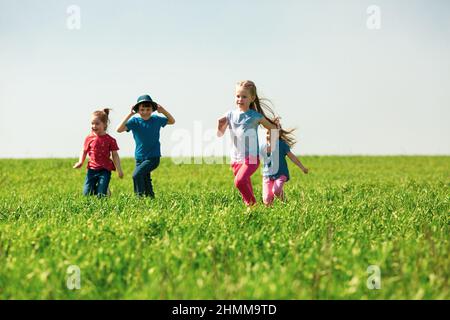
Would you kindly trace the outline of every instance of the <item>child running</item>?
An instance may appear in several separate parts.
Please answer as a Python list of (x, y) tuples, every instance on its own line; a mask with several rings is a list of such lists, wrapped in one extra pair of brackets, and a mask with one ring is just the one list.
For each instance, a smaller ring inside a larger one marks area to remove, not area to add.
[(118, 153), (118, 147), (115, 139), (106, 133), (109, 121), (109, 115), (110, 109), (107, 108), (102, 110), (96, 111), (92, 114), (91, 123), (91, 132), (85, 139), (83, 149), (80, 154), (79, 161), (72, 167), (77, 169), (82, 167), (87, 155), (89, 156), (87, 171), (83, 192), (84, 195), (96, 195), (100, 197), (108, 195), (108, 189), (111, 176), (111, 171), (117, 170), (119, 178), (123, 178), (123, 174)]
[(232, 141), (231, 156), (231, 166), (235, 177), (234, 183), (240, 192), (244, 202), (249, 207), (255, 205), (256, 201), (253, 191), (251, 180), (251, 176), (257, 169), (259, 165), (259, 156), (258, 135), (257, 130), (259, 125), (263, 125), (267, 129), (276, 129), (277, 127), (273, 120), (269, 119), (263, 108), (272, 115), (273, 112), (266, 104), (262, 103), (257, 94), (257, 90), (253, 81), (239, 81), (236, 86), (235, 97), (236, 108), (228, 112), (222, 117), (218, 119), (218, 129), (217, 133), (218, 137), (223, 136), (227, 127), (229, 127)]
[[(161, 106), (152, 100), (149, 95), (143, 95), (138, 98), (137, 103), (131, 109), (130, 113), (126, 116), (122, 122), (117, 128), (117, 132), (132, 131), (136, 145), (135, 152), (136, 167), (133, 174), (134, 192), (139, 196), (145, 196), (153, 198), (155, 196), (152, 184), (151, 172), (159, 166), (161, 154), (160, 147), (160, 129), (166, 126), (166, 124), (172, 125), (176, 122), (172, 115)], [(164, 115), (163, 117), (154, 114), (155, 111)], [(133, 117), (136, 113), (139, 116)]]
[(279, 131), (267, 130), (266, 139), (266, 143), (261, 146), (261, 152), (263, 160), (263, 201), (266, 206), (270, 206), (273, 202), (275, 196), (284, 201), (285, 197), (283, 189), (284, 183), (290, 179), (287, 163), (285, 157), (287, 156), (306, 174), (308, 173), (308, 169), (304, 167), (300, 160), (291, 152), (291, 149), (296, 142), (293, 136), (293, 130), (286, 131), (280, 127), (278, 120), (275, 121), (279, 126)]

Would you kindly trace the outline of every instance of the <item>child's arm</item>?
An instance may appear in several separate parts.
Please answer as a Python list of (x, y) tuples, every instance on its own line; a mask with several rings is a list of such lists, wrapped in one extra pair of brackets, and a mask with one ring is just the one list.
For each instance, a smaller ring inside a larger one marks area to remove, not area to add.
[(217, 137), (222, 137), (224, 134), (228, 125), (228, 122), (226, 117), (224, 116), (218, 119)]
[(309, 170), (305, 167), (303, 165), (299, 159), (290, 151), (287, 154), (287, 155), (291, 161), (295, 164), (306, 174), (307, 174)]
[(278, 129), (278, 126), (276, 124), (272, 124), (267, 118), (263, 117), (260, 121), (259, 123), (265, 127), (265, 128), (270, 130), (271, 129)]
[(168, 120), (167, 124), (169, 125), (173, 125), (175, 122), (175, 120), (173, 116), (164, 108), (160, 105), (158, 104), (157, 110), (158, 112), (163, 114)]
[(77, 163), (74, 164), (73, 168), (76, 169), (80, 168), (82, 167), (87, 155), (87, 151), (86, 151), (83, 149), (80, 153), (79, 159)]
[(117, 170), (119, 178), (123, 178), (123, 172), (121, 166), (120, 158), (118, 152), (116, 151), (112, 151), (112, 159), (115, 166)]
[(131, 117), (135, 114), (134, 109), (133, 111), (134, 105), (131, 109), (130, 113), (126, 116), (116, 129), (117, 132), (120, 133), (121, 133), (128, 130), (128, 127), (127, 129), (126, 124)]

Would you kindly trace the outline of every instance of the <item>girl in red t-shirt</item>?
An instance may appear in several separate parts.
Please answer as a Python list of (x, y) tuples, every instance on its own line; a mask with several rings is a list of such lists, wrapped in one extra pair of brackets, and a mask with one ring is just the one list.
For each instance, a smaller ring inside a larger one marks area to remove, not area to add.
[(108, 193), (108, 188), (111, 176), (111, 171), (117, 170), (119, 178), (123, 178), (123, 173), (120, 162), (120, 158), (117, 151), (119, 150), (116, 140), (108, 134), (106, 132), (109, 121), (108, 117), (110, 110), (107, 108), (102, 110), (96, 111), (92, 114), (91, 123), (91, 133), (86, 137), (83, 149), (80, 154), (79, 160), (72, 168), (81, 168), (87, 155), (89, 155), (88, 168), (83, 191), (83, 195), (91, 195), (106, 196)]

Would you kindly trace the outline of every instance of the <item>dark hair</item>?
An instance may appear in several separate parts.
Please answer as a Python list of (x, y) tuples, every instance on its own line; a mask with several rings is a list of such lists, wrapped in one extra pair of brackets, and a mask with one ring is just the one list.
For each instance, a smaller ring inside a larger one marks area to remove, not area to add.
[(105, 130), (107, 129), (109, 122), (109, 114), (111, 110), (110, 108), (105, 108), (101, 110), (94, 111), (92, 115), (95, 117), (99, 118), (99, 120), (105, 124)]
[[(250, 109), (252, 109), (263, 115), (272, 125), (277, 125), (276, 121), (277, 117), (276, 117), (275, 113), (269, 105), (271, 102), (267, 99), (260, 99), (258, 96), (256, 86), (254, 82), (249, 80), (244, 80), (246, 81), (241, 81), (237, 83), (237, 85), (246, 89), (249, 90), (250, 94), (254, 96), (255, 100), (250, 105)], [(286, 130), (282, 129), (280, 124), (279, 134), (279, 138), (288, 144), (292, 148), (296, 142), (295, 137), (293, 133), (295, 129)]]
[(145, 102), (141, 102), (135, 105), (133, 109), (136, 112), (138, 112), (140, 106), (142, 106), (146, 108), (149, 107), (149, 108), (151, 107), (153, 111), (156, 111), (157, 109), (157, 103), (153, 101), (143, 101)]

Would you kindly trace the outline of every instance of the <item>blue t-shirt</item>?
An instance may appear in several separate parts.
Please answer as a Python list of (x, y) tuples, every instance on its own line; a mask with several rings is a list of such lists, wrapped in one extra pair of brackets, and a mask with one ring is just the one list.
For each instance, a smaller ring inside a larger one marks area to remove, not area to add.
[(161, 117), (156, 115), (152, 115), (148, 120), (145, 120), (140, 117), (133, 117), (126, 123), (127, 131), (132, 131), (134, 139), (136, 144), (135, 155), (136, 160), (140, 161), (155, 157), (161, 157), (160, 144), (160, 129), (166, 125), (169, 120), (165, 117)]
[(230, 131), (232, 141), (231, 158), (231, 162), (242, 162), (249, 157), (258, 157), (259, 148), (257, 130), (260, 121), (263, 117), (263, 115), (251, 109), (245, 112), (236, 109), (228, 112), (226, 115), (227, 120)]
[(286, 176), (288, 182), (289, 178), (289, 172), (288, 167), (285, 156), (290, 152), (290, 148), (288, 144), (283, 140), (279, 139), (275, 146), (271, 146), (271, 153), (267, 154), (267, 143), (264, 143), (261, 147), (261, 156), (263, 160), (263, 177), (268, 177), (272, 180), (278, 179), (282, 175)]

